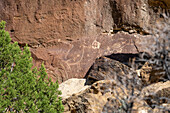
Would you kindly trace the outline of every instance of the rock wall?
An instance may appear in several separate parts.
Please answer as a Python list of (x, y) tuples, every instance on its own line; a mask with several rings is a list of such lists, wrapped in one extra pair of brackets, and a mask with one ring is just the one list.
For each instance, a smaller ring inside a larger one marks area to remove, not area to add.
[[(147, 37), (149, 33), (148, 29), (154, 26), (156, 21), (161, 21), (164, 16), (160, 14), (164, 13), (166, 16), (169, 11), (169, 0), (161, 0), (161, 2), (156, 2), (153, 0), (36, 0), (32, 1), (28, 0), (0, 0), (0, 20), (4, 20), (7, 21), (7, 29), (10, 33), (13, 41), (18, 41), (21, 47), (27, 44), (31, 47), (32, 55), (34, 59), (34, 64), (38, 67), (43, 60), (47, 68), (47, 71), (54, 80), (58, 79), (60, 83), (61, 82), (73, 77), (84, 77), (91, 65), (97, 57), (114, 53), (134, 53), (139, 52), (139, 50), (143, 51), (140, 45), (138, 40), (145, 39), (142, 37)], [(124, 31), (126, 32), (113, 34), (112, 30), (113, 31)], [(135, 36), (128, 33), (136, 33)], [(138, 38), (134, 37), (138, 34)]]

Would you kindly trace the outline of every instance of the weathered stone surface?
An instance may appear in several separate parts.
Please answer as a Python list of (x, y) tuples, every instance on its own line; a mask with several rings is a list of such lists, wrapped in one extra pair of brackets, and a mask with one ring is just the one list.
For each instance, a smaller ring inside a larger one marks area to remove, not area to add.
[[(109, 98), (115, 99), (116, 101), (115, 101), (114, 105), (120, 107), (118, 106), (122, 106), (122, 104), (119, 100), (116, 100), (116, 97), (117, 96), (119, 96), (119, 98), (125, 98), (123, 97), (127, 96), (128, 90), (124, 90), (124, 93), (122, 90), (119, 86), (116, 85), (116, 81), (106, 80), (102, 80), (104, 81), (99, 81), (95, 83), (89, 88), (81, 92), (70, 97), (63, 101), (64, 106), (65, 110), (65, 113), (97, 113), (101, 113), (105, 104), (109, 101)], [(111, 91), (115, 90), (117, 91), (117, 95)]]
[[(60, 39), (61, 40), (69, 41), (73, 40), (80, 39), (84, 36), (92, 36), (97, 34), (101, 34), (103, 32), (108, 32), (113, 29), (120, 29), (128, 31), (129, 30), (136, 30), (138, 33), (143, 32), (142, 29), (149, 27), (151, 22), (160, 18), (159, 15), (162, 11), (154, 12), (155, 8), (160, 5), (164, 5), (163, 8), (166, 9), (170, 8), (168, 0), (162, 0), (161, 2), (155, 3), (158, 5), (154, 5), (154, 0), (142, 0), (138, 1), (138, 0), (134, 1), (130, 0), (82, 0), (76, 1), (64, 0), (48, 0), (44, 1), (40, 0), (36, 0), (30, 2), (29, 0), (18, 1), (8, 0), (0, 0), (0, 8), (1, 12), (0, 15), (0, 19), (7, 20), (7, 27), (11, 34), (14, 40), (18, 41), (22, 44), (27, 43), (32, 47), (43, 47), (52, 46), (47, 44), (47, 42)], [(152, 8), (149, 7), (152, 6)]]
[(86, 76), (87, 77), (87, 81), (86, 84), (91, 84), (91, 82), (93, 83), (94, 81), (114, 79), (117, 77), (119, 77), (124, 76), (124, 77), (130, 74), (131, 72), (132, 74), (132, 69), (129, 69), (131, 68), (123, 64), (118, 61), (105, 57), (101, 57), (97, 59), (96, 60), (94, 64), (93, 64), (88, 73)]
[[(139, 36), (135, 39), (140, 39), (138, 40), (132, 41), (133, 35), (125, 34), (117, 34), (113, 36), (106, 36), (106, 32), (107, 33), (111, 34), (118, 31), (126, 31), (129, 33), (136, 33), (144, 35), (148, 34), (146, 28), (153, 27), (155, 21), (162, 21), (161, 18), (164, 18), (164, 15), (160, 16), (160, 13), (165, 12), (163, 13), (167, 14), (167, 10), (164, 6), (160, 9), (147, 0), (77, 0), (44, 0), (36, 0), (32, 1), (28, 0), (0, 0), (0, 20), (4, 20), (7, 21), (7, 29), (10, 33), (13, 41), (18, 41), (21, 47), (27, 43), (31, 47), (32, 55), (34, 59), (34, 64), (39, 66), (41, 62), (44, 61), (48, 72), (54, 81), (57, 79), (61, 82), (73, 77), (83, 77), (93, 62), (97, 57), (114, 53), (127, 53), (136, 52), (136, 47), (139, 51), (143, 50), (138, 42), (142, 41), (141, 39), (145, 37)], [(169, 1), (163, 0), (166, 2), (160, 2), (169, 8)], [(155, 13), (155, 6), (159, 10)], [(135, 46), (131, 43), (135, 43), (137, 46)]]
[(151, 12), (147, 0), (136, 1), (126, 0), (82, 0), (76, 1), (64, 0), (48, 0), (44, 1), (40, 0), (34, 0), (34, 2), (27, 0), (20, 1), (4, 0), (0, 0), (0, 8), (1, 12), (0, 15), (0, 19), (6, 20), (8, 22), (7, 26), (14, 40), (18, 41), (22, 44), (27, 43), (32, 47), (48, 47), (47, 42), (58, 39), (65, 40), (73, 40), (80, 39), (84, 36), (90, 36), (94, 35), (99, 34), (103, 31), (109, 32), (112, 28), (112, 26), (120, 28), (124, 26), (138, 29), (142, 29), (144, 26), (147, 27), (149, 26), (149, 22), (153, 20), (154, 15), (148, 13)]
[(162, 80), (166, 79), (165, 76), (165, 70), (163, 70), (163, 68), (159, 66), (159, 69), (158, 66), (155, 66), (151, 64), (148, 62), (146, 62), (139, 71), (140, 71), (140, 76), (144, 84), (146, 85), (158, 82)]
[(168, 0), (148, 0), (149, 5), (153, 7), (158, 7), (156, 8), (160, 7), (164, 9), (165, 9), (169, 10), (170, 8), (170, 1)]
[[(131, 89), (126, 88), (125, 85), (119, 85), (116, 80), (102, 80), (100, 81), (95, 82), (97, 83), (92, 84), (92, 86), (78, 93), (73, 95), (68, 98), (63, 100), (64, 107), (65, 109), (65, 113), (93, 113), (102, 113), (100, 112), (107, 113), (117, 112), (126, 113), (129, 109), (133, 113), (148, 113), (146, 112), (156, 113), (160, 112), (161, 113), (168, 112), (170, 106), (169, 105), (169, 94), (170, 96), (169, 86), (170, 82), (169, 81), (164, 83), (162, 82), (156, 83), (143, 88), (139, 93), (135, 95), (131, 93)], [(164, 101), (160, 98), (164, 97), (168, 100)], [(157, 106), (153, 107), (152, 106), (153, 104), (157, 104)], [(133, 104), (130, 104), (132, 100)], [(150, 99), (149, 101), (147, 100)]]
[(74, 94), (79, 93), (79, 92), (84, 90), (88, 88), (90, 86), (87, 85), (85, 86), (86, 79), (82, 79), (72, 78), (64, 82), (59, 85), (59, 89), (62, 93), (62, 95), (60, 95), (62, 98), (63, 99), (67, 98), (73, 95)]
[(170, 104), (169, 106), (170, 92), (170, 81), (166, 81), (168, 82), (160, 82), (153, 84), (152, 84), (148, 86), (143, 88), (141, 92), (139, 97), (134, 101), (134, 104), (133, 109), (135, 109), (139, 112), (136, 113), (140, 113), (141, 110), (142, 112), (142, 110), (147, 112), (158, 113), (158, 112), (161, 113), (167, 112), (167, 113), (169, 112)]
[(31, 49), (34, 62), (37, 66), (40, 65), (40, 62), (44, 61), (47, 68), (47, 71), (52, 78), (53, 76), (53, 80), (59, 79), (57, 80), (60, 82), (64, 81), (70, 78), (84, 77), (90, 67), (93, 63), (95, 59), (101, 56), (108, 55), (114, 53), (138, 53), (137, 49), (135, 48), (133, 40), (135, 40), (134, 35), (130, 35), (127, 33), (123, 32), (113, 35), (109, 35), (105, 34), (94, 37), (85, 37), (79, 41), (67, 42), (56, 40), (52, 43), (54, 43), (57, 45), (51, 47), (43, 48)]
[(170, 98), (170, 93), (169, 95), (170, 91), (169, 92), (170, 88), (170, 81), (166, 81), (168, 82), (160, 82), (152, 84), (144, 88), (143, 89), (141, 93), (141, 96), (145, 96), (145, 97), (153, 95), (154, 96), (156, 96), (159, 97), (157, 96), (162, 97), (160, 96), (164, 97), (162, 96), (169, 98)]

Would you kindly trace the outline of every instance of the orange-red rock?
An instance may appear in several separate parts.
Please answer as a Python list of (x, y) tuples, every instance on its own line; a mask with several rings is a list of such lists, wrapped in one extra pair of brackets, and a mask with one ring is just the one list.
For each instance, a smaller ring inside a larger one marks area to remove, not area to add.
[[(112, 29), (116, 31), (122, 30), (131, 33), (136, 32), (139, 34), (148, 34), (146, 28), (149, 28), (156, 20), (160, 21), (160, 12), (166, 12), (166, 8), (161, 9), (157, 12), (151, 7), (148, 0), (32, 0), (0, 0), (0, 20), (4, 20), (7, 21), (7, 29), (10, 33), (13, 41), (18, 41), (21, 47), (27, 43), (31, 47), (32, 55), (34, 59), (34, 64), (39, 66), (41, 62), (44, 61), (47, 68), (47, 71), (54, 80), (58, 79), (60, 83), (61, 82), (69, 78), (76, 77), (83, 77), (91, 65), (97, 57), (114, 53), (125, 53), (138, 52), (133, 44), (140, 45), (136, 41), (132, 41), (133, 35), (123, 33), (117, 34), (113, 36), (109, 36), (102, 33), (108, 33)], [(138, 50), (143, 50), (139, 46)]]

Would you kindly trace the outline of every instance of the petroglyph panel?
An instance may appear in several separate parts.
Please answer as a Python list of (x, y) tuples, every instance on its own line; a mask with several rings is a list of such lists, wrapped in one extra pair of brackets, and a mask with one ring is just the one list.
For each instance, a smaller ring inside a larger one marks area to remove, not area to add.
[[(70, 42), (69, 44), (66, 43), (61, 40), (58, 42), (58, 46), (54, 46), (47, 49), (46, 50), (49, 55), (53, 56), (53, 60), (49, 61), (50, 60), (46, 61), (46, 65), (48, 61), (48, 69), (52, 70), (52, 72), (48, 71), (50, 76), (51, 74), (55, 75), (56, 77), (55, 81), (57, 78), (60, 82), (64, 81), (70, 78), (80, 77), (84, 77), (88, 70), (95, 60), (97, 58), (101, 56), (109, 55), (115, 53), (138, 53), (133, 42), (136, 40), (134, 36), (126, 33), (121, 32), (123, 33), (119, 33), (112, 36), (104, 35), (99, 35), (95, 37), (83, 37), (83, 39), (82, 40)], [(40, 53), (38, 54), (42, 54), (44, 53)]]
[[(154, 19), (161, 21), (160, 12), (154, 13), (153, 9), (149, 7), (146, 0), (0, 0), (0, 20), (4, 20), (7, 21), (7, 29), (10, 33), (13, 41), (17, 41), (21, 45), (28, 44), (31, 48), (33, 54), (34, 60), (34, 64), (39, 66), (42, 61), (46, 61), (46, 66), (48, 70), (49, 75), (54, 79), (59, 79), (60, 82), (72, 77), (83, 77), (96, 58), (104, 55), (108, 55), (114, 53), (126, 53), (137, 52), (133, 41), (134, 35), (129, 35), (127, 29), (128, 30), (137, 31), (139, 35), (140, 31), (151, 26), (154, 26)], [(134, 34), (138, 37), (134, 37), (138, 40), (135, 43), (140, 51), (144, 48), (138, 43), (143, 41), (141, 37), (136, 34)], [(117, 33), (117, 32), (121, 30), (125, 31), (128, 33)], [(54, 65), (56, 62), (64, 65)], [(142, 38), (150, 39), (147, 35)], [(114, 30), (118, 30), (117, 31), (115, 35)], [(144, 31), (141, 32), (145, 35)], [(107, 34), (111, 31), (109, 35)]]

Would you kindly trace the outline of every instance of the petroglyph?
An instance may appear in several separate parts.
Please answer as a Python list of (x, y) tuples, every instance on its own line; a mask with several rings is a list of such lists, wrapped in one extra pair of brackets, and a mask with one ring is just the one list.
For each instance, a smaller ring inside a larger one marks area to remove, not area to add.
[(101, 56), (113, 54), (111, 53), (137, 53), (137, 51), (132, 40), (135, 40), (135, 37), (131, 34), (126, 34), (122, 32), (123, 33), (116, 34), (113, 36), (104, 35), (100, 35), (95, 37), (84, 37), (82, 40), (65, 42), (66, 41), (58, 40), (54, 40), (56, 46), (48, 48), (46, 51), (48, 51), (47, 53), (55, 57), (55, 60), (51, 61), (48, 61), (48, 64), (52, 64), (52, 65), (48, 67), (51, 67), (53, 71), (54, 69), (53, 74), (56, 73), (56, 77), (57, 75), (61, 81), (58, 82), (64, 81), (70, 78), (75, 77), (84, 77), (88, 70), (95, 60), (97, 58)]
[[(153, 11), (151, 11), (155, 9), (150, 8), (146, 0), (142, 0), (142, 2), (139, 0), (123, 0), (18, 0), (0, 0), (0, 19), (7, 21), (7, 29), (15, 32), (11, 34), (12, 40), (24, 44), (28, 44), (32, 50), (38, 50), (33, 55), (35, 59), (34, 64), (39, 66), (42, 61), (46, 62), (46, 67), (49, 67), (49, 76), (51, 71), (53, 71), (52, 75), (56, 74), (57, 78), (55, 79), (63, 80), (66, 75), (57, 74), (54, 71), (60, 68), (51, 66), (53, 60), (51, 59), (55, 56), (62, 63), (66, 63), (65, 67), (64, 67), (68, 74), (67, 76), (71, 78), (75, 76), (79, 77), (83, 77), (88, 70), (91, 65), (96, 58), (104, 55), (108, 55), (114, 53), (132, 53), (137, 52), (135, 46), (141, 51), (146, 49), (139, 44), (145, 39), (150, 40), (148, 36), (144, 37), (140, 35), (147, 34), (144, 32), (140, 34), (141, 30), (150, 28), (155, 26), (153, 21), (157, 20), (162, 21), (160, 14), (165, 12), (160, 11), (156, 13)], [(121, 30), (125, 31), (130, 30), (134, 30), (129, 32), (123, 33), (119, 31)], [(136, 35), (135, 43), (132, 43), (132, 39), (133, 41)], [(150, 41), (145, 44), (149, 45)], [(130, 32), (133, 35), (129, 35)], [(70, 69), (65, 68), (69, 67)], [(62, 72), (64, 73), (61, 67)]]
[(63, 9), (59, 11), (56, 11), (56, 13), (54, 15), (57, 20), (63, 20), (69, 18), (68, 10), (67, 9)]
[(101, 44), (101, 43), (95, 40), (94, 40), (92, 44), (92, 48), (95, 49), (99, 49)]

